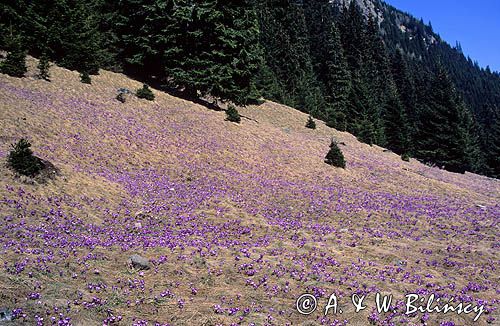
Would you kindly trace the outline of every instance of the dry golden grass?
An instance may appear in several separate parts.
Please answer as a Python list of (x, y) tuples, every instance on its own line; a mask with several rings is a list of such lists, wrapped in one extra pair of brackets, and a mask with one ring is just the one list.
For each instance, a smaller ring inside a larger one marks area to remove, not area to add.
[[(382, 205), (390, 200), (376, 194), (435, 198), (442, 203), (451, 198), (454, 206), (461, 201), (493, 207), (499, 203), (500, 182), (471, 174), (458, 175), (426, 167), (415, 160), (404, 162), (396, 155), (359, 142), (350, 134), (334, 130), (318, 122), (316, 131), (304, 128), (308, 115), (273, 102), (238, 109), (244, 117), (241, 124), (224, 122), (225, 114), (153, 89), (156, 101), (148, 102), (129, 95), (124, 105), (115, 100), (118, 88), (137, 89), (143, 85), (120, 74), (103, 71), (88, 85), (80, 83), (78, 73), (55, 66), (51, 67), (51, 82), (35, 79), (36, 59), (29, 58), (29, 75), (21, 79), (0, 75), (0, 156), (5, 157), (11, 143), (24, 136), (31, 140), (35, 154), (50, 160), (61, 170), (61, 176), (45, 184), (26, 185), (2, 164), (0, 176), (0, 198), (17, 199), (15, 190), (22, 188), (33, 197), (23, 199), (23, 210), (1, 205), (0, 218), (11, 216), (16, 223), (24, 219), (28, 228), (42, 225), (39, 215), (54, 207), (83, 221), (81, 228), (108, 227), (116, 220), (113, 231), (126, 233), (130, 242), (146, 237), (141, 230), (133, 230), (135, 211), (163, 205), (157, 192), (168, 193), (170, 185), (158, 181), (162, 176), (189, 189), (191, 183), (198, 187), (214, 179), (227, 181), (231, 189), (215, 204), (196, 208), (194, 223), (216, 228), (223, 240), (247, 226), (252, 232), (239, 235), (238, 241), (247, 243), (269, 236), (269, 244), (253, 247), (249, 256), (236, 261), (240, 247), (213, 246), (214, 255), (196, 245), (215, 235), (189, 234), (191, 245), (170, 249), (163, 246), (125, 251), (115, 243), (108, 247), (96, 245), (90, 252), (98, 258), (82, 261), (89, 251), (78, 247), (68, 256), (57, 256), (58, 249), (46, 246), (42, 240), (33, 242), (56, 253), (49, 272), (34, 268), (31, 276), (25, 272), (14, 274), (0, 269), (0, 300), (8, 307), (20, 306), (30, 315), (58, 306), (62, 308), (81, 294), (79, 305), (73, 305), (69, 314), (74, 325), (99, 325), (106, 318), (108, 309), (116, 316), (123, 316), (122, 324), (127, 325), (139, 320), (177, 325), (230, 325), (241, 315), (215, 314), (214, 307), (223, 297), (233, 301), (233, 306), (246, 307), (261, 305), (266, 308), (244, 317), (244, 324), (314, 325), (319, 314), (309, 320), (293, 311), (295, 300), (309, 285), (342, 292), (345, 298), (360, 285), (349, 284), (353, 279), (400, 297), (414, 289), (407, 283), (357, 276), (347, 282), (339, 282), (353, 262), (370, 261), (375, 265), (361, 267), (372, 277), (384, 268), (393, 266), (395, 260), (409, 261), (406, 270), (417, 275), (432, 274), (434, 283), (443, 287), (453, 281), (459, 289), (472, 280), (479, 282), (484, 279), (473, 265), (498, 265), (498, 252), (491, 244), (498, 241), (498, 225), (491, 219), (480, 222), (485, 240), (472, 244), (464, 238), (444, 235), (437, 230), (446, 223), (449, 229), (464, 228), (468, 215), (427, 219), (404, 212), (406, 219), (416, 224), (398, 225), (384, 208), (373, 212), (365, 207), (354, 210), (305, 215), (300, 229), (286, 229), (260, 213), (252, 214), (231, 196), (234, 190), (242, 191), (245, 203), (253, 199), (249, 191), (277, 188), (263, 195), (255, 193), (256, 200), (273, 202), (289, 214), (305, 208), (310, 197), (295, 194), (303, 188), (314, 189), (316, 179), (321, 187), (334, 186), (348, 193), (343, 204), (354, 208), (364, 200)], [(280, 278), (270, 275), (268, 283), (284, 289), (287, 280), (290, 291), (273, 296), (261, 287), (254, 289), (246, 283), (250, 277), (238, 271), (239, 264), (249, 263), (263, 267), (255, 280), (282, 266), (312, 275), (311, 265), (322, 254), (332, 256), (342, 267), (329, 266), (323, 274), (331, 273), (336, 281), (317, 280), (307, 275), (307, 281), (294, 279), (288, 274)], [(422, 250), (433, 248), (432, 259), (440, 261), (446, 257), (449, 245), (467, 247), (472, 252), (456, 254), (455, 261), (468, 266), (461, 269), (426, 266)], [(347, 170), (333, 169), (322, 162), (332, 136), (340, 143), (348, 165)], [(142, 227), (157, 232), (175, 228), (177, 216), (163, 211), (142, 222)], [(155, 260), (167, 255), (167, 261), (142, 274), (126, 265), (131, 251)], [(368, 237), (362, 230), (366, 228), (401, 231), (415, 226), (423, 241), (406, 238)], [(144, 193), (134, 194), (120, 178), (126, 174), (149, 173), (149, 169), (162, 174), (141, 179)], [(37, 252), (23, 253), (3, 248), (0, 266), (38, 257)], [(370, 311), (357, 314), (348, 306), (340, 319), (348, 319), (350, 325), (366, 325)], [(310, 226), (314, 223), (334, 227), (337, 231), (321, 236)], [(94, 296), (105, 298), (106, 304), (87, 310), (80, 302), (90, 302)], [(497, 290), (491, 287), (481, 293), (483, 300), (498, 299)], [(25, 299), (30, 292), (42, 292), (41, 304)], [(106, 283), (107, 289), (100, 292), (90, 291), (87, 284)], [(127, 287), (129, 283), (145, 283), (145, 291)], [(166, 288), (174, 292), (175, 298), (158, 297)], [(57, 206), (47, 198), (70, 198)], [(467, 324), (470, 318), (450, 317), (459, 324)], [(290, 184), (290, 194), (280, 188), (283, 179)], [(30, 94), (13, 96), (12, 89), (26, 91)], [(297, 246), (301, 238), (309, 239), (304, 246)], [(178, 306), (178, 298), (186, 301), (182, 310)], [(498, 285), (498, 277), (491, 277), (490, 284)], [(444, 316), (436, 316), (434, 322), (445, 320)], [(257, 263), (261, 254), (265, 257), (263, 263)], [(191, 294), (191, 286), (197, 289), (197, 295)], [(419, 318), (412, 318), (411, 323), (419, 324)], [(13, 238), (23, 237), (23, 231), (17, 233)], [(120, 212), (113, 217), (107, 210)], [(478, 325), (486, 324), (483, 316)], [(29, 215), (35, 210), (37, 219)]]

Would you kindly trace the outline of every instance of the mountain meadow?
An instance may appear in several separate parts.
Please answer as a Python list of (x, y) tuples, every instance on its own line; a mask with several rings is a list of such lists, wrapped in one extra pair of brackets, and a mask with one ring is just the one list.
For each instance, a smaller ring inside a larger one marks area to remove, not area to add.
[[(243, 1), (139, 0), (109, 1), (91, 0), (21, 1), (0, 3), (0, 325), (277, 325), (498, 325), (500, 181), (500, 74), (477, 64), (441, 39), (431, 26), (380, 1)], [(376, 295), (393, 296), (385, 311), (377, 311)], [(408, 312), (408, 294), (419, 298), (420, 310)], [(355, 310), (360, 298), (364, 298), (364, 309)], [(305, 293), (316, 301), (300, 301)], [(455, 307), (444, 314), (444, 304)], [(328, 307), (334, 297), (338, 305)]]

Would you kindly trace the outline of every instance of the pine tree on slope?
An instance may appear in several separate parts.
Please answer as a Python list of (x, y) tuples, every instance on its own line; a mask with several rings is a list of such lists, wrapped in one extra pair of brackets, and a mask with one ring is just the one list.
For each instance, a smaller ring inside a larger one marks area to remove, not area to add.
[(342, 152), (335, 141), (333, 139), (330, 145), (330, 149), (325, 158), (325, 163), (336, 167), (345, 168), (346, 163), (343, 155)]
[(43, 53), (41, 57), (37, 66), (37, 67), (39, 70), (38, 78), (48, 81), (50, 81), (50, 76), (49, 72), (50, 64), (49, 59), (46, 53)]
[(348, 97), (350, 89), (350, 79), (341, 44), (339, 32), (335, 25), (330, 2), (326, 0), (317, 1), (309, 0), (304, 2), (304, 10), (309, 34), (311, 58), (315, 74), (317, 79), (320, 83), (323, 95), (327, 103), (326, 112), (321, 113), (318, 117), (326, 120), (327, 125), (342, 131), (346, 131), (345, 114), (344, 109), (347, 105)]
[(463, 126), (462, 115), (454, 86), (444, 68), (440, 64), (437, 68), (433, 78), (430, 97), (428, 105), (420, 112), (417, 157), (426, 162), (433, 163), (450, 171), (464, 173), (468, 166), (466, 152), (466, 136)]
[(395, 86), (390, 84), (391, 89), (389, 96), (385, 104), (383, 115), (384, 130), (386, 137), (386, 146), (394, 152), (401, 155), (409, 155), (409, 128), (407, 118)]
[(316, 129), (316, 123), (311, 115), (309, 115), (307, 122), (305, 126), (307, 128), (312, 129)]
[(24, 49), (22, 44), (21, 37), (17, 35), (11, 35), (7, 43), (8, 51), (6, 59), (0, 64), (1, 72), (9, 75), (15, 77), (23, 77), (27, 71), (26, 62), (26, 53)]

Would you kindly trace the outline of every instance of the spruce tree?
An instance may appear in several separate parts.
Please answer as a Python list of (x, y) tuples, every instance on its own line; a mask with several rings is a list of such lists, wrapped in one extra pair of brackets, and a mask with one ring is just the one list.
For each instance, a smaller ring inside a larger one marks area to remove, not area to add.
[(103, 38), (100, 28), (101, 14), (100, 10), (102, 1), (98, 0), (79, 1), (69, 0), (48, 1), (40, 0), (34, 0), (26, 2), (25, 10), (22, 14), (22, 26), (27, 42), (30, 46), (30, 51), (38, 55), (46, 52), (49, 57), (60, 65), (71, 70), (82, 71), (86, 70), (90, 74), (97, 74), (105, 50), (103, 46)]
[(487, 162), (489, 167), (491, 167), (492, 171), (491, 175), (497, 178), (500, 178), (500, 116), (499, 114), (492, 123), (488, 133), (486, 145), (486, 156)]
[(230, 104), (227, 109), (226, 112), (226, 120), (231, 122), (240, 123), (241, 119), (241, 117), (239, 113), (234, 105)]
[(368, 116), (366, 116), (360, 120), (357, 124), (356, 126), (357, 130), (355, 134), (358, 138), (358, 140), (371, 146), (371, 145), (375, 144), (377, 139), (376, 128), (373, 122)]
[(316, 129), (316, 123), (311, 115), (309, 115), (307, 122), (305, 126), (306, 126), (306, 128), (312, 129)]
[(390, 72), (388, 55), (380, 35), (378, 24), (370, 14), (366, 27), (365, 34), (366, 49), (363, 53), (364, 58), (361, 73), (362, 81), (366, 86), (367, 92), (366, 97), (368, 101), (365, 107), (365, 113), (373, 123), (375, 135), (375, 143), (382, 146), (386, 145), (387, 139), (385, 132), (383, 118), (383, 113), (385, 104), (390, 101), (389, 97), (395, 95), (391, 88), (393, 84), (392, 76)]
[[(139, 38), (132, 34), (130, 43), (147, 48), (146, 52), (139, 49), (139, 53), (160, 53), (161, 61), (158, 65), (171, 86), (184, 90), (185, 94), (193, 97), (209, 95), (223, 101), (229, 100), (239, 105), (243, 105), (253, 98), (258, 98), (253, 82), (254, 75), (262, 61), (258, 41), (259, 30), (254, 8), (245, 1), (228, 1), (213, 0), (200, 2), (193, 5), (192, 1), (181, 0), (174, 3), (170, 1), (165, 3), (170, 10), (156, 10), (156, 5), (143, 5), (143, 10), (137, 13), (146, 17), (137, 17), (139, 21), (146, 21), (146, 28), (151, 28), (147, 36)], [(131, 58), (141, 58), (145, 55), (136, 55)]]
[(329, 0), (308, 0), (304, 2), (304, 13), (306, 17), (306, 23), (308, 27), (311, 59), (316, 77), (320, 84), (324, 96), (334, 112), (327, 112), (323, 117), (332, 122), (336, 111), (340, 112), (346, 103), (349, 91), (350, 83), (343, 51), (340, 40), (340, 36), (335, 24), (331, 5)]
[(319, 87), (313, 80), (309, 80), (305, 79), (303, 83), (301, 83), (299, 87), (299, 91), (301, 95), (297, 102), (297, 108), (304, 112), (308, 113), (315, 117), (319, 117), (324, 119), (327, 105)]
[(38, 77), (41, 79), (48, 81), (50, 81), (50, 76), (49, 72), (50, 64), (49, 59), (46, 53), (43, 53), (41, 57), (37, 66), (37, 67), (39, 71)]
[(84, 71), (80, 73), (80, 81), (85, 84), (91, 84), (91, 78), (88, 72), (86, 71)]
[(336, 167), (345, 168), (346, 165), (344, 157), (342, 153), (335, 140), (332, 140), (331, 144), (330, 145), (330, 149), (325, 158), (325, 163)]
[[(142, 79), (147, 79), (154, 75), (161, 80), (165, 80), (167, 60), (175, 67), (177, 59), (187, 54), (181, 50), (182, 41), (180, 37), (182, 24), (190, 24), (188, 17), (184, 23), (180, 18), (181, 13), (189, 13), (186, 8), (186, 1), (177, 1), (178, 5), (174, 11), (174, 1), (148, 1), (124, 0), (119, 2), (107, 2), (104, 8), (105, 20), (108, 30), (105, 35), (105, 42), (115, 49), (116, 55), (122, 62), (125, 71)], [(177, 20), (174, 16), (179, 17)]]
[(225, 1), (217, 0), (217, 10), (221, 12), (222, 17), (218, 24), (222, 24), (225, 28), (216, 28), (215, 40), (212, 49), (216, 66), (216, 71), (219, 76), (212, 81), (210, 92), (211, 95), (224, 101), (228, 100), (237, 105), (245, 105), (254, 99), (260, 97), (258, 91), (253, 82), (254, 76), (263, 61), (263, 55), (259, 43), (259, 29), (258, 18), (255, 10), (248, 1)]
[(119, 102), (124, 103), (126, 102), (125, 94), (123, 92), (119, 92), (116, 97), (116, 98)]
[(345, 108), (346, 126), (346, 130), (356, 135), (358, 139), (369, 144), (378, 143), (380, 126), (380, 116), (381, 106), (376, 100), (374, 88), (374, 82), (373, 77), (375, 66), (372, 54), (370, 53), (372, 46), (368, 40), (367, 25), (364, 17), (356, 1), (351, 1), (349, 7), (344, 9), (340, 16), (339, 26), (341, 33), (342, 48), (345, 50), (345, 55), (351, 79), (351, 87), (349, 91), (348, 104)]
[(489, 173), (485, 156), (485, 154), (481, 151), (480, 136), (481, 132), (476, 120), (466, 105), (462, 98), (457, 99), (459, 110), (461, 114), (461, 127), (463, 130), (465, 146), (465, 157), (467, 164), (467, 170), (474, 173)]
[(486, 104), (483, 109), (486, 121), (484, 128), (481, 133), (481, 143), (486, 164), (486, 170), (487, 174), (493, 177), (500, 178), (500, 110), (491, 104)]
[(368, 80), (366, 82), (370, 84), (370, 89), (376, 103), (383, 103), (386, 99), (391, 91), (389, 86), (392, 85), (392, 76), (390, 68), (389, 57), (383, 41), (381, 37), (378, 24), (374, 17), (370, 15), (366, 26), (365, 39), (367, 47), (364, 53), (364, 64), (367, 71), (367, 76)]
[(8, 159), (8, 163), (14, 170), (20, 174), (28, 176), (33, 176), (39, 173), (43, 166), (39, 158), (35, 157), (30, 149), (31, 145), (26, 139), (21, 139), (14, 145), (12, 145), (12, 149), (9, 154)]
[(331, 109), (327, 115), (327, 121), (328, 125), (334, 127), (338, 130), (343, 131), (347, 130), (346, 108), (348, 107), (349, 95), (351, 91), (351, 78), (340, 40), (340, 34), (336, 27), (332, 23), (331, 27), (332, 45), (336, 50), (331, 56), (332, 65), (330, 67), (329, 87), (331, 91), (330, 99)]
[(391, 57), (391, 70), (394, 82), (402, 104), (406, 114), (413, 124), (416, 120), (416, 103), (415, 92), (416, 92), (412, 78), (410, 75), (410, 70), (405, 59), (401, 50), (397, 50), (395, 54)]
[(255, 86), (256, 86), (262, 96), (266, 99), (278, 102), (283, 102), (283, 88), (278, 81), (277, 77), (265, 62), (263, 62), (258, 71), (254, 79)]
[(320, 84), (322, 93), (326, 102), (323, 106), (326, 112), (319, 112), (318, 117), (324, 119), (329, 127), (333, 127), (343, 131), (346, 131), (345, 114), (344, 110), (347, 104), (350, 88), (350, 79), (340, 39), (340, 35), (334, 22), (334, 18), (331, 5), (328, 0), (309, 0), (304, 2), (304, 10), (309, 34), (310, 54), (312, 63), (316, 77)]
[(102, 36), (99, 30), (99, 14), (97, 10), (95, 2), (77, 1), (73, 5), (65, 4), (71, 8), (68, 12), (69, 17), (69, 21), (60, 21), (63, 28), (63, 32), (60, 36), (61, 56), (60, 62), (62, 66), (72, 70), (85, 71), (89, 74), (97, 74), (100, 66), (102, 53), (101, 47), (102, 41)]
[(260, 0), (257, 6), (260, 28), (260, 39), (263, 46), (266, 63), (276, 78), (281, 89), (283, 103), (308, 113), (316, 112), (323, 115), (326, 111), (319, 86), (314, 74), (310, 53), (310, 44), (304, 10), (302, 6), (291, 0)]
[(388, 98), (385, 104), (383, 114), (384, 126), (384, 130), (386, 138), (386, 147), (398, 154), (409, 154), (410, 150), (409, 149), (409, 128), (407, 118), (395, 86), (394, 85), (390, 85), (391, 90)]
[(462, 114), (455, 88), (447, 73), (442, 65), (438, 65), (434, 74), (431, 86), (431, 92), (428, 105), (421, 110), (419, 120), (419, 128), (417, 156), (425, 162), (433, 163), (450, 171), (464, 173), (468, 166), (466, 148), (466, 134), (463, 127)]
[(152, 101), (156, 98), (155, 97), (153, 93), (147, 84), (143, 84), (143, 87), (137, 90), (136, 92), (136, 96), (141, 99), (145, 99), (149, 101)]
[(342, 12), (340, 19), (340, 26), (342, 45), (345, 52), (349, 68), (351, 72), (360, 70), (363, 63), (363, 59), (366, 48), (365, 32), (366, 28), (365, 19), (356, 1), (351, 1), (348, 8), (345, 8)]
[(9, 75), (15, 77), (23, 77), (27, 71), (26, 62), (26, 52), (23, 47), (21, 37), (17, 35), (11, 35), (7, 41), (8, 51), (6, 59), (0, 64), (1, 72)]

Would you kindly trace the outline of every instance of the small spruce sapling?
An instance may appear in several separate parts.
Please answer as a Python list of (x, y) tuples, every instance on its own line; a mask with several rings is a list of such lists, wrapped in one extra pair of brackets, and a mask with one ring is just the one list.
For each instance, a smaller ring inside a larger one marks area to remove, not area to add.
[(87, 84), (91, 84), (91, 78), (88, 72), (87, 71), (83, 71), (82, 73), (81, 71), (80, 78), (81, 82)]
[(305, 126), (307, 128), (312, 129), (316, 129), (316, 124), (314, 120), (310, 114), (307, 121), (307, 122)]
[(49, 72), (50, 64), (48, 56), (44, 53), (41, 57), (38, 64), (37, 69), (38, 67), (39, 71), (38, 77), (41, 79), (48, 81), (50, 81), (50, 76)]
[(330, 149), (325, 158), (325, 163), (336, 167), (345, 168), (346, 163), (343, 155), (342, 152), (335, 141), (333, 139), (330, 145)]
[(227, 109), (226, 112), (226, 120), (231, 122), (240, 123), (241, 119), (241, 117), (239, 113), (234, 105), (230, 104)]
[(144, 84), (142, 85), (144, 86), (136, 91), (136, 96), (141, 99), (147, 99), (145, 100), (153, 101), (155, 97), (148, 85)]
[(43, 166), (43, 165), (40, 159), (33, 155), (33, 153), (30, 148), (31, 144), (26, 139), (20, 139), (17, 143), (12, 145), (13, 148), (9, 154), (8, 159), (8, 165), (20, 174), (28, 176), (33, 176), (39, 173)]
[(117, 96), (116, 97), (116, 98), (119, 102), (124, 103), (126, 102), (125, 96), (123, 92), (119, 92)]

